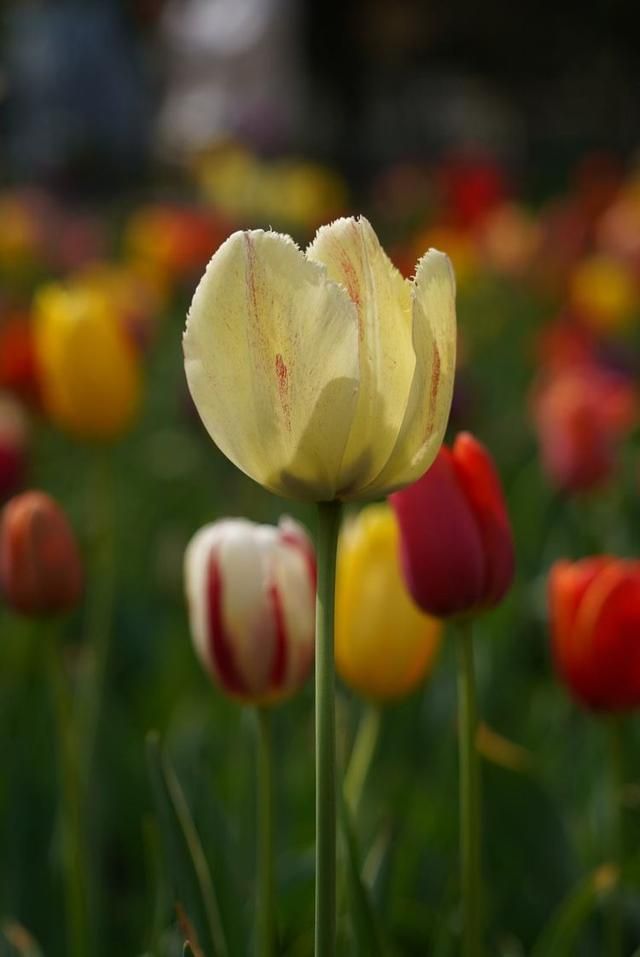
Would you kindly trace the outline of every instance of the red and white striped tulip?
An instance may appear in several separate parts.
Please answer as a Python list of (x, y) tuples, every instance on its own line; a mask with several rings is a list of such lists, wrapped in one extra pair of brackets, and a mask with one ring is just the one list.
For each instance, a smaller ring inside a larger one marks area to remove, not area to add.
[(185, 581), (192, 637), (198, 657), (216, 684), (230, 696), (253, 704), (271, 704), (293, 695), (306, 682), (314, 659), (316, 568), (313, 546), (304, 529), (290, 518), (283, 518), (277, 527), (257, 524), (243, 519), (226, 519), (204, 526), (192, 538), (185, 553)]

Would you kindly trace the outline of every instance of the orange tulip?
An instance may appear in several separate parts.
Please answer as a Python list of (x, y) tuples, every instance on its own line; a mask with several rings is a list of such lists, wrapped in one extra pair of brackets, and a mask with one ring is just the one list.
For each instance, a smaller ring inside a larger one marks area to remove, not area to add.
[(36, 616), (54, 614), (70, 610), (80, 601), (83, 584), (82, 565), (75, 537), (67, 518), (57, 503), (43, 492), (29, 491), (12, 499), (4, 508), (0, 521), (0, 589), (9, 606), (23, 614)]

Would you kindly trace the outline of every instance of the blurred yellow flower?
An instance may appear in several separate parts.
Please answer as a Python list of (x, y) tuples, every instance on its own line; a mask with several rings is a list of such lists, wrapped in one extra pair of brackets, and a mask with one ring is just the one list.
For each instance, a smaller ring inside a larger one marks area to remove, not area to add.
[(228, 142), (200, 155), (195, 162), (194, 175), (207, 202), (234, 220), (264, 221), (300, 231), (313, 229), (322, 222), (339, 215), (347, 205), (347, 187), (341, 176), (334, 170), (322, 165), (294, 158), (266, 162), (237, 143)]
[(394, 515), (388, 505), (372, 505), (362, 510), (357, 518), (346, 526), (341, 536), (338, 555), (336, 598), (335, 652), (337, 670), (344, 682), (362, 695), (380, 701), (401, 697), (414, 690), (432, 668), (440, 644), (442, 623), (420, 611), (410, 597), (403, 580), (399, 559), (399, 532)]
[(143, 263), (118, 264), (105, 261), (94, 263), (75, 275), (74, 284), (81, 285), (97, 295), (101, 296), (108, 300), (123, 328), (138, 349), (144, 349), (153, 339), (157, 329), (158, 319), (166, 305), (165, 291), (159, 288), (151, 271), (145, 271)]
[(62, 429), (78, 438), (105, 440), (115, 438), (129, 427), (138, 409), (140, 396), (140, 369), (133, 345), (122, 326), (110, 300), (97, 289), (83, 283), (46, 285), (37, 293), (34, 305), (34, 335), (45, 407), (53, 422)]
[(580, 263), (576, 268), (571, 279), (570, 293), (572, 306), (581, 318), (587, 322), (598, 331), (614, 330), (625, 326), (638, 306), (638, 297), (633, 274), (628, 266), (615, 258), (604, 255), (594, 255)]
[(257, 230), (234, 233), (215, 253), (194, 295), (184, 337), (185, 369), (192, 397), (209, 434), (226, 456), (241, 470), (268, 489), (285, 497), (315, 502), (379, 497), (418, 479), (434, 460), (442, 441), (451, 404), (455, 363), (455, 279), (447, 256), (433, 249), (418, 262), (415, 279), (405, 281), (386, 255), (368, 221), (351, 217), (321, 228), (304, 254), (288, 236)]

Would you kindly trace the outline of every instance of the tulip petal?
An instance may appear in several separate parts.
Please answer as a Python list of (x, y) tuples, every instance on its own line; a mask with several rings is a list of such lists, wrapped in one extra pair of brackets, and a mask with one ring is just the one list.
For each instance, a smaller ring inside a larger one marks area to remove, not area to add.
[(402, 577), (398, 553), (399, 531), (392, 510), (386, 505), (371, 505), (360, 512), (358, 518), (342, 530), (340, 540), (336, 592), (335, 653), (338, 672), (345, 683), (367, 697), (381, 701), (398, 698), (411, 692), (425, 676), (433, 662), (439, 646), (441, 630), (440, 623), (424, 614), (411, 599)]
[(514, 576), (515, 559), (513, 537), (501, 484), (493, 460), (485, 448), (470, 433), (459, 433), (452, 448), (452, 457), (457, 476), (477, 522), (485, 553), (485, 578), (483, 590), (483, 603), (491, 607), (500, 601), (510, 586)]
[(576, 659), (573, 677), (574, 685), (586, 702), (596, 709), (623, 710), (637, 706), (640, 699), (640, 643), (638, 639), (640, 620), (640, 562), (610, 560), (594, 579), (585, 593), (577, 613), (574, 628), (574, 652)]
[(214, 255), (194, 295), (184, 337), (185, 369), (192, 397), (208, 432), (225, 455), (241, 470), (274, 492), (302, 500), (331, 500), (336, 496), (341, 466), (358, 397), (358, 332), (356, 310), (342, 288), (327, 279), (325, 268), (308, 260), (287, 236), (259, 230), (233, 233)]
[(286, 691), (300, 687), (310, 671), (314, 656), (315, 616), (315, 562), (312, 545), (302, 527), (290, 518), (280, 522), (278, 533), (278, 544), (271, 555), (271, 592), (277, 624), (286, 643), (286, 652), (283, 656), (280, 682), (273, 682)]
[(401, 559), (408, 588), (419, 607), (436, 617), (453, 615), (476, 607), (482, 603), (487, 561), (478, 523), (457, 477), (452, 454), (443, 446), (431, 468), (416, 482), (391, 496), (390, 501), (401, 528)]
[(330, 225), (321, 227), (306, 252), (307, 259), (325, 264), (329, 278), (343, 286), (357, 311), (360, 348), (360, 390), (357, 408), (343, 462), (343, 481), (339, 496), (344, 499), (360, 497), (360, 490), (370, 484), (385, 466), (394, 447), (405, 413), (416, 361), (412, 340), (411, 285), (403, 279), (382, 248), (372, 227), (364, 217), (339, 219)]
[(455, 372), (456, 346), (455, 281), (450, 259), (443, 253), (431, 248), (422, 258), (418, 265), (412, 291), (413, 325), (412, 333), (416, 362), (407, 403), (394, 447), (385, 466), (366, 490), (370, 496), (382, 495), (415, 481), (422, 476), (433, 462), (442, 443), (446, 429), (451, 405)]
[[(592, 683), (589, 659), (589, 641), (583, 604), (593, 585), (604, 574), (608, 579), (608, 571), (615, 563), (610, 557), (602, 556), (573, 563), (566, 561), (558, 561), (551, 567), (548, 583), (550, 621), (552, 625), (552, 651), (557, 668), (567, 683), (579, 696), (590, 700)], [(592, 598), (586, 607), (591, 628), (596, 609)], [(578, 630), (577, 625), (579, 614), (582, 622)]]
[(36, 301), (36, 345), (42, 374), (45, 403), (52, 418), (62, 427), (82, 438), (113, 438), (128, 426), (137, 411), (140, 395), (140, 370), (134, 351), (104, 298), (87, 290), (70, 287), (66, 289), (51, 286), (41, 291)]

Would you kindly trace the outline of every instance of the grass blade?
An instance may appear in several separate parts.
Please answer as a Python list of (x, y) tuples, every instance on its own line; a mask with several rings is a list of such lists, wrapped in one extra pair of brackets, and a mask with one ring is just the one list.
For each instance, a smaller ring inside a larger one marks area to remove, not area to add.
[(345, 800), (343, 792), (339, 788), (339, 810), (341, 829), (346, 853), (347, 871), (347, 883), (349, 895), (352, 924), (359, 953), (368, 957), (384, 957), (385, 951), (368, 889), (362, 878), (357, 841), (350, 813)]
[(162, 748), (157, 734), (153, 733), (147, 737), (147, 754), (152, 786), (167, 857), (170, 884), (179, 913), (183, 916), (196, 938), (187, 944), (193, 952), (200, 953), (205, 957), (228, 957), (228, 951), (210, 870), (183, 791), (175, 772)]

